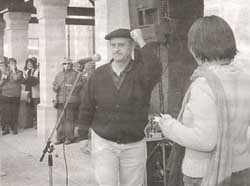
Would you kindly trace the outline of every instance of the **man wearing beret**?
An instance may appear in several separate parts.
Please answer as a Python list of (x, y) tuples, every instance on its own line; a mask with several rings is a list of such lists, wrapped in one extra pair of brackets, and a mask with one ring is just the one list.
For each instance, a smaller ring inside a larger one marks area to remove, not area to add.
[[(58, 145), (62, 143), (66, 144), (71, 144), (74, 140), (75, 139), (74, 134), (74, 127), (76, 122), (76, 118), (75, 115), (76, 115), (79, 104), (80, 98), (79, 94), (82, 87), (82, 79), (80, 79), (76, 84), (74, 88), (74, 90), (68, 102), (67, 108), (65, 109), (64, 114), (56, 130), (56, 140), (55, 144)], [(63, 110), (65, 104), (67, 100), (71, 93), (74, 84), (79, 73), (72, 69), (73, 65), (72, 60), (68, 58), (64, 58), (62, 62), (62, 66), (63, 70), (59, 72), (58, 73), (55, 78), (53, 84), (53, 90), (56, 94), (56, 97), (55, 106), (57, 110), (57, 117), (59, 118)]]
[[(146, 147), (146, 143), (144, 139), (144, 129), (148, 122), (148, 116), (149, 104), (152, 90), (160, 78), (162, 70), (161, 65), (154, 51), (155, 43), (150, 43), (146, 44), (142, 35), (141, 30), (137, 29), (131, 32), (127, 29), (118, 29), (106, 35), (105, 39), (109, 40), (112, 57), (109, 63), (102, 66), (96, 69), (89, 79), (86, 93), (82, 101), (79, 112), (79, 133), (82, 138), (87, 138), (88, 130), (91, 127), (91, 146), (96, 178), (99, 185), (106, 186), (117, 186), (119, 182), (121, 186), (141, 186), (144, 181), (144, 177), (146, 166), (146, 158), (147, 154)], [(139, 46), (140, 57), (132, 58), (136, 42)]]

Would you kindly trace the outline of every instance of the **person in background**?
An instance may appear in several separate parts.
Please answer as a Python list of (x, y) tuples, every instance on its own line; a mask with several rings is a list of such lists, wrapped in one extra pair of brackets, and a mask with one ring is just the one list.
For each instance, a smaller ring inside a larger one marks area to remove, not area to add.
[[(75, 116), (77, 111), (80, 99), (79, 98), (79, 93), (81, 89), (82, 85), (81, 78), (80, 78), (76, 85), (72, 95), (71, 96), (68, 104), (61, 121), (58, 127), (57, 128), (56, 145), (61, 143), (68, 144), (72, 143), (74, 139), (74, 129), (75, 123), (77, 119)], [(64, 105), (66, 101), (70, 95), (70, 93), (73, 87), (73, 85), (79, 73), (72, 69), (73, 65), (71, 59), (65, 58), (63, 62), (62, 61), (63, 70), (57, 74), (53, 83), (53, 89), (56, 93), (56, 99), (57, 117), (59, 118), (63, 110)]]
[[(82, 83), (82, 87), (79, 94), (80, 98), (80, 100), (82, 100), (86, 93), (87, 89), (88, 79), (89, 79), (92, 72), (94, 71), (95, 67), (95, 62), (93, 61), (86, 61), (81, 59), (74, 63), (74, 64), (73, 68), (77, 71), (81, 73), (82, 77), (81, 76)], [(89, 154), (91, 152), (90, 137), (90, 132), (88, 136), (89, 138), (88, 143), (87, 143), (81, 148), (83, 153)], [(76, 121), (75, 132), (75, 136), (78, 141), (79, 141), (81, 137), (79, 135), (78, 130), (78, 126)], [(79, 111), (80, 101), (78, 107), (75, 117), (78, 118), (79, 114)]]
[[(109, 63), (98, 68), (93, 72), (88, 81), (87, 90), (81, 102), (79, 113), (79, 133), (82, 139), (87, 139), (89, 128), (91, 128), (91, 155), (94, 163), (96, 180), (99, 185), (117, 186), (119, 182), (121, 186), (129, 185), (134, 186), (143, 185), (146, 166), (147, 155), (144, 129), (148, 122), (148, 117), (149, 105), (152, 90), (161, 77), (162, 67), (156, 55), (157, 43), (152, 43), (146, 44), (140, 29), (131, 31), (128, 29), (120, 28), (106, 35), (105, 39), (109, 41), (112, 57)], [(135, 47), (136, 43), (139, 45), (142, 58), (141, 60), (133, 60), (131, 56)]]
[(3, 120), (2, 122), (2, 117), (3, 101), (2, 95), (1, 84), (3, 83), (2, 78), (3, 75), (4, 77), (4, 74), (7, 68), (8, 68), (8, 64), (6, 60), (4, 59), (3, 58), (0, 62), (0, 120), (2, 132), (6, 131), (5, 130), (5, 126)]
[(17, 129), (18, 121), (18, 116), (20, 100), (21, 90), (21, 84), (23, 80), (23, 75), (22, 71), (17, 68), (16, 63), (17, 63), (15, 58), (9, 58), (8, 63), (9, 61), (9, 67), (6, 68), (1, 78), (1, 88), (2, 92), (3, 104), (2, 120), (5, 126), (4, 128), (3, 135), (9, 134), (9, 129), (11, 129), (14, 135), (18, 133)]
[(34, 126), (36, 130), (37, 128), (37, 106), (40, 102), (40, 63), (37, 62), (37, 58), (35, 57), (30, 58), (35, 62), (36, 71), (35, 69), (34, 76), (36, 79), (37, 84), (34, 86), (32, 86), (32, 92), (33, 92), (32, 96), (32, 100), (34, 111), (34, 116), (33, 114), (34, 118), (33, 116)]
[(182, 171), (184, 175), (183, 180), (185, 186), (250, 186), (250, 142), (248, 136), (248, 131), (250, 123), (250, 76), (237, 67), (233, 62), (236, 56), (237, 50), (235, 38), (231, 28), (223, 19), (217, 16), (207, 16), (197, 20), (191, 27), (188, 34), (188, 47), (198, 65), (192, 76), (193, 81), (184, 98), (183, 104), (178, 121), (169, 115), (163, 115), (159, 122), (159, 125), (165, 137), (177, 143), (185, 148), (183, 152)]
[[(77, 61), (77, 62), (73, 64), (73, 69), (78, 72), (81, 73), (81, 78), (82, 86), (79, 93), (80, 100), (82, 100), (83, 96), (85, 95), (86, 87), (89, 76), (88, 71), (87, 72), (85, 67), (87, 63), (86, 61), (85, 63), (80, 60)], [(76, 118), (78, 118), (78, 112), (80, 103), (79, 101), (78, 107), (75, 117)], [(77, 122), (75, 123), (76, 125), (76, 130), (77, 128)]]
[(39, 104), (40, 100), (40, 88), (39, 79), (40, 73), (39, 75), (39, 70), (37, 67), (37, 63), (36, 58), (32, 57), (34, 58), (28, 58), (26, 61), (24, 69), (24, 77), (25, 91), (29, 91), (30, 92), (31, 102), (29, 103), (32, 108), (31, 107), (31, 112), (33, 113), (30, 113), (32, 116), (33, 127), (37, 128), (37, 105)]

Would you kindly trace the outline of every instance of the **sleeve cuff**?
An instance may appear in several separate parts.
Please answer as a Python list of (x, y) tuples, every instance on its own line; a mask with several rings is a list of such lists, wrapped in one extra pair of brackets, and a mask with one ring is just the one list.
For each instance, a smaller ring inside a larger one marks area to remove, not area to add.
[(170, 135), (172, 130), (172, 127), (175, 123), (176, 125), (176, 119), (172, 118), (166, 118), (168, 119), (162, 118), (159, 123), (160, 129), (161, 127), (162, 132), (166, 138), (169, 138)]

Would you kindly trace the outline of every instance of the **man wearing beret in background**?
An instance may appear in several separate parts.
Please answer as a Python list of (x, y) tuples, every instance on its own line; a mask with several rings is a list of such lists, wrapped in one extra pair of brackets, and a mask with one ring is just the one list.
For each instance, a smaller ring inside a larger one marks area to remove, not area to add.
[[(57, 145), (63, 143), (67, 145), (67, 144), (71, 144), (74, 140), (75, 139), (74, 132), (74, 128), (76, 121), (75, 115), (76, 115), (80, 99), (79, 94), (82, 87), (82, 79), (80, 79), (76, 84), (73, 91), (71, 96), (68, 102), (67, 108), (65, 109), (64, 114), (57, 128), (56, 140), (55, 144)], [(53, 84), (53, 89), (56, 94), (56, 97), (55, 106), (57, 110), (57, 117), (59, 118), (62, 112), (67, 99), (70, 95), (74, 84), (79, 73), (72, 69), (73, 65), (72, 60), (68, 58), (64, 58), (62, 62), (62, 66), (63, 70), (58, 73), (55, 78)]]
[[(146, 44), (143, 38), (141, 30), (137, 29), (131, 32), (127, 29), (118, 29), (106, 35), (105, 39), (109, 40), (112, 57), (109, 63), (102, 66), (96, 69), (89, 79), (86, 93), (81, 103), (79, 114), (79, 127), (78, 131), (82, 139), (87, 138), (88, 130), (91, 126), (91, 140), (92, 156), (95, 168), (95, 174), (98, 184), (104, 186), (117, 186), (119, 182), (121, 186), (139, 186), (143, 185), (146, 166), (147, 151), (146, 150), (146, 143), (144, 139), (144, 129), (148, 122), (148, 116), (149, 104), (152, 90), (160, 78), (162, 70), (162, 67), (154, 51), (154, 43)], [(139, 44), (140, 58), (131, 59), (135, 47), (135, 43)]]

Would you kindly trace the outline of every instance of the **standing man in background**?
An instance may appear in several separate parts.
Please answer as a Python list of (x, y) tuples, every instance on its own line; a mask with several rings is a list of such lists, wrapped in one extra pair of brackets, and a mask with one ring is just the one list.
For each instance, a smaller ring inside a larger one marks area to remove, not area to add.
[[(77, 71), (73, 70), (73, 66), (72, 61), (71, 59), (65, 58), (63, 62), (62, 61), (63, 70), (57, 74), (53, 83), (53, 89), (56, 93), (56, 99), (57, 118), (59, 118), (63, 110), (66, 101), (70, 95), (70, 93), (73, 87), (75, 81), (77, 77), (78, 73)], [(71, 96), (66, 109), (60, 123), (57, 128), (56, 145), (61, 144), (61, 143), (68, 144), (72, 143), (75, 137), (74, 136), (74, 129), (76, 120), (75, 113), (76, 113), (78, 108), (78, 104), (80, 100), (79, 97), (79, 93), (81, 89), (82, 85), (82, 81), (78, 81), (74, 90)]]
[[(79, 133), (82, 138), (87, 138), (88, 130), (91, 126), (91, 140), (92, 156), (95, 168), (95, 173), (96, 179), (99, 185), (117, 186), (119, 181), (121, 186), (139, 186), (143, 185), (147, 159), (146, 143), (144, 139), (144, 129), (148, 122), (148, 115), (151, 93), (161, 76), (162, 68), (155, 51), (156, 45), (155, 43), (146, 44), (140, 30), (135, 30), (131, 32), (127, 29), (118, 29), (106, 35), (105, 39), (109, 40), (112, 56), (110, 63), (106, 64), (95, 70), (89, 79), (86, 93), (82, 101), (79, 112)], [(131, 57), (135, 47), (136, 42), (140, 48), (141, 58), (133, 60)]]

